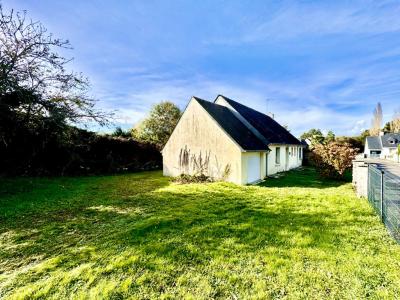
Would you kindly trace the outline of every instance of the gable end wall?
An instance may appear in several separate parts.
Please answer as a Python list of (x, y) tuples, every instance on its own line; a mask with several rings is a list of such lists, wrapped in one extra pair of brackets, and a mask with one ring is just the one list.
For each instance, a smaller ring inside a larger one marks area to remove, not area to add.
[[(195, 156), (198, 160), (201, 154), (203, 161), (207, 153), (209, 155), (208, 174), (214, 178), (221, 179), (227, 166), (229, 166), (231, 171), (225, 180), (239, 184), (242, 183), (241, 158), (241, 149), (225, 132), (218, 124), (204, 109), (196, 100), (192, 99), (186, 109), (162, 152), (163, 158), (163, 174), (166, 176), (178, 176), (183, 173), (194, 174), (192, 160), (190, 157)], [(189, 165), (183, 168), (180, 162), (180, 154), (185, 148), (189, 153)]]

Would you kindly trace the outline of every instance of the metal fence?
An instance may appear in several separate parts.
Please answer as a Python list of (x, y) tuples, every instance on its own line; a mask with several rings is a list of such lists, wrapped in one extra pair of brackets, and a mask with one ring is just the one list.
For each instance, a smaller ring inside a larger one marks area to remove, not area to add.
[(380, 216), (382, 221), (388, 229), (392, 236), (400, 243), (400, 178), (387, 171), (380, 169), (375, 165), (369, 163), (368, 170), (368, 200)]

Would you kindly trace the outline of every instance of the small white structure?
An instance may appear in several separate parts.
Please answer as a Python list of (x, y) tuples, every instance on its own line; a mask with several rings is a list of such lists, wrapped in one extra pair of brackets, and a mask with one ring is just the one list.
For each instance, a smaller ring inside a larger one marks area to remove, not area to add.
[(396, 161), (398, 160), (397, 148), (400, 143), (400, 133), (381, 133), (380, 136), (371, 136), (366, 138), (364, 153), (364, 158), (375, 158), (386, 159)]
[(181, 174), (193, 174), (202, 172), (216, 179), (221, 179), (239, 184), (245, 184), (258, 182), (267, 176), (301, 166), (303, 155), (303, 146), (300, 141), (272, 118), (226, 97), (219, 95), (214, 102), (205, 101), (196, 97), (192, 97), (176, 127), (162, 151), (163, 159), (163, 175), (168, 176), (177, 176)]

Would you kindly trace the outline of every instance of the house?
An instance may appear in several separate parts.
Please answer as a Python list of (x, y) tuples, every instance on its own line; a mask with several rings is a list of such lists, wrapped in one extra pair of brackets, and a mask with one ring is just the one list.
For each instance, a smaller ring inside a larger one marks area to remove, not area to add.
[(397, 148), (400, 143), (400, 133), (382, 133), (378, 136), (372, 136), (366, 137), (364, 155), (367, 158), (373, 158), (388, 159), (397, 161), (398, 158), (397, 153)]
[(163, 161), (163, 175), (168, 176), (177, 176), (181, 174), (192, 174), (203, 172), (211, 177), (239, 184), (245, 184), (258, 182), (267, 176), (301, 166), (303, 156), (302, 145), (299, 140), (272, 118), (224, 96), (220, 95), (212, 102), (206, 101), (196, 97), (192, 97), (176, 127), (162, 151)]

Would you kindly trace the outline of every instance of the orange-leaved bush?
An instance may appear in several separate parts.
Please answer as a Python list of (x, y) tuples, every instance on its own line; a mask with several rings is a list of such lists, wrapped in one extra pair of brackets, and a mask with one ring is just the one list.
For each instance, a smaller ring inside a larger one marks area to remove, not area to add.
[(341, 143), (336, 141), (332, 141), (325, 144), (317, 144), (313, 147), (310, 158), (320, 175), (324, 177), (340, 178), (344, 176), (345, 171), (352, 166), (352, 161), (358, 153), (358, 149), (351, 147), (351, 145), (347, 143)]

